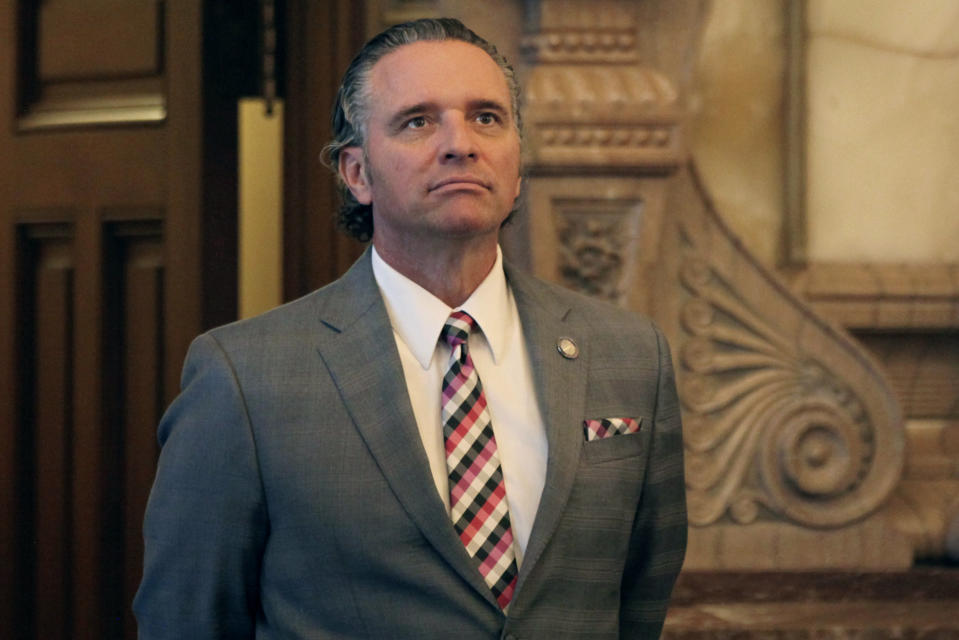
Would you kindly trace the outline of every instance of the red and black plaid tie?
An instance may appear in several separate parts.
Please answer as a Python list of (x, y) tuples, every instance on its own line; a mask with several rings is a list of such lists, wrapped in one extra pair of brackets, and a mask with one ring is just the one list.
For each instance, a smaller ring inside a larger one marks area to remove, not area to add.
[(442, 413), (450, 487), (451, 516), (454, 526), (469, 555), (479, 560), (479, 569), (502, 609), (506, 608), (512, 598), (517, 578), (517, 570), (504, 481), (489, 412), (481, 384), (468, 351), (467, 340), (476, 321), (463, 311), (455, 311), (448, 319), (441, 334), (452, 350), (448, 369), (443, 379), (442, 392)]

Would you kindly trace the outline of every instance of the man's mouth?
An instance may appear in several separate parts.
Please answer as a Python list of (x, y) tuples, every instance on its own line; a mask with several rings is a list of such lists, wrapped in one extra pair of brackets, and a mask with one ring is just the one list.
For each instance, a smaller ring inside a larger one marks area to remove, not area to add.
[(473, 176), (453, 176), (439, 181), (432, 185), (428, 190), (433, 191), (446, 187), (455, 188), (458, 186), (477, 186), (489, 190), (490, 186), (488, 182)]

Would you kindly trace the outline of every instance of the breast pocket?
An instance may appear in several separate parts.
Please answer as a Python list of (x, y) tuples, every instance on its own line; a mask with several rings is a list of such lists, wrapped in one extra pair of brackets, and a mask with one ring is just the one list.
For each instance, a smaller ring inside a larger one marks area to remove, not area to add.
[[(602, 437), (585, 441), (583, 445), (583, 461), (590, 465), (637, 456), (648, 450), (650, 434), (650, 427), (640, 418), (630, 419), (635, 421), (635, 432), (623, 433), (611, 430), (604, 433)], [(584, 421), (584, 439), (592, 434), (595, 438), (595, 431), (591, 431), (591, 427), (588, 423), (597, 421)], [(634, 426), (624, 426), (625, 430), (632, 430)]]
[(597, 571), (602, 565), (621, 572), (628, 549), (633, 524), (642, 494), (651, 441), (652, 422), (646, 422), (638, 432), (609, 434), (593, 440), (583, 440), (574, 484), (564, 512), (563, 523), (557, 530), (555, 545), (571, 563), (582, 562), (583, 571)]

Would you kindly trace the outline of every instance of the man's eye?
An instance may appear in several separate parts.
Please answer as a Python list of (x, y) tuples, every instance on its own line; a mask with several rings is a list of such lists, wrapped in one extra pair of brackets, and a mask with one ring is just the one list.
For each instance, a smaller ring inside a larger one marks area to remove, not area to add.
[(489, 112), (484, 112), (477, 115), (477, 121), (481, 124), (486, 125), (495, 124), (500, 120), (496, 114)]
[(406, 127), (412, 129), (417, 129), (422, 128), (426, 126), (427, 122), (426, 118), (422, 116), (418, 116), (411, 119), (406, 123)]

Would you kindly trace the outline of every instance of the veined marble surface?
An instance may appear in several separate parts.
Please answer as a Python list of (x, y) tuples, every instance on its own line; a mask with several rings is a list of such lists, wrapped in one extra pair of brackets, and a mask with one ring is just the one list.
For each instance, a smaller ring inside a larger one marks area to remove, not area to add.
[(959, 94), (959, 3), (954, 0), (810, 0), (808, 4), (807, 87), (807, 212), (810, 259), (824, 261), (959, 261)]
[[(807, 0), (807, 173), (806, 222), (808, 259), (815, 261), (872, 262), (959, 262), (959, 128), (959, 2), (951, 0)], [(778, 263), (783, 221), (784, 146), (783, 95), (787, 50), (783, 4), (761, 0), (724, 0), (712, 3), (696, 67), (690, 135), (693, 156), (721, 214), (754, 253), (767, 264)]]

